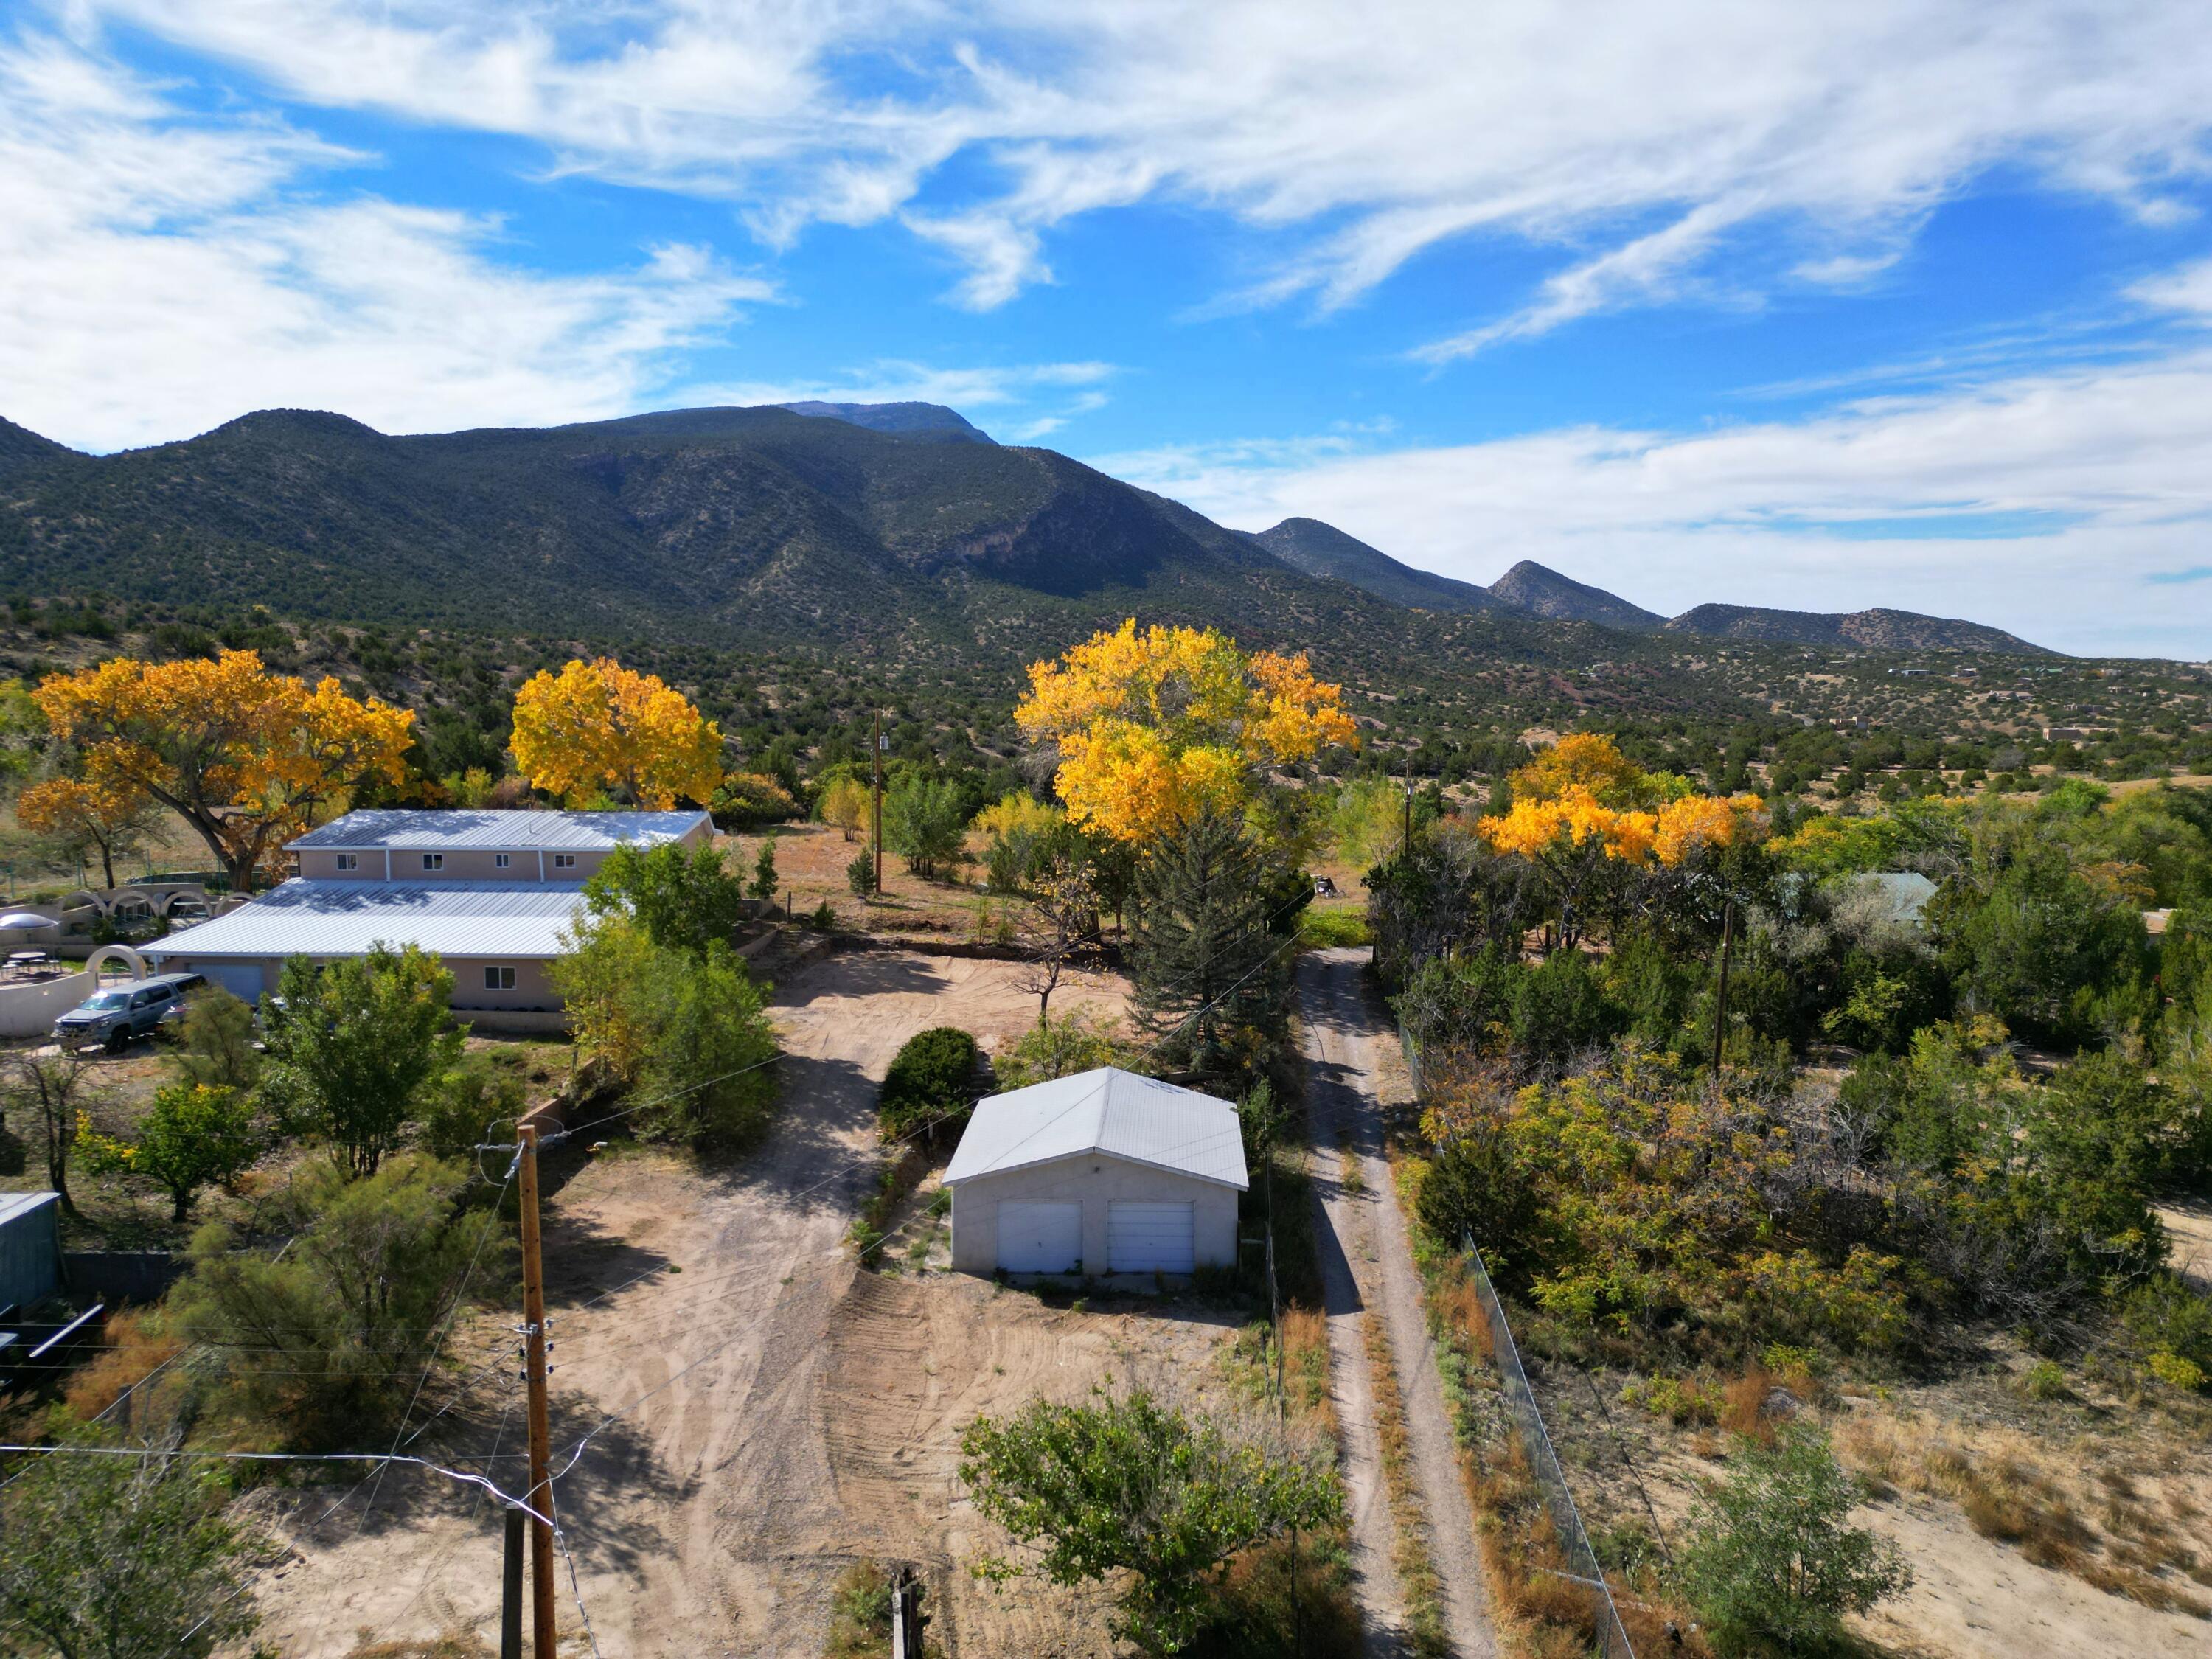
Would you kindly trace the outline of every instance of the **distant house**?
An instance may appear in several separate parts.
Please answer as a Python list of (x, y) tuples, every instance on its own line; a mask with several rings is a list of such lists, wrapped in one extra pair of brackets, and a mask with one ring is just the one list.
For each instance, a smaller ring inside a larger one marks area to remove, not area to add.
[(1185, 1088), (1109, 1066), (985, 1098), (977, 1104), (943, 1180), (953, 1194), (951, 1250), (955, 1270), (988, 1276), (996, 1273), (1187, 1274), (1200, 1267), (1233, 1267), (1237, 1261), (1238, 1195), (1249, 1184), (1237, 1115), (1229, 1103)]
[(550, 983), (548, 965), (562, 952), (561, 936), (581, 908), (581, 885), (617, 846), (705, 845), (714, 832), (705, 811), (544, 812), (523, 811), (388, 809), (354, 811), (293, 842), (301, 874), (242, 907), (154, 942), (143, 952), (168, 970), (195, 970), (250, 1001), (275, 988), (283, 962), (297, 955), (321, 962), (364, 955), (374, 944), (414, 945), (441, 956), (455, 977), (453, 1007), (489, 1026), (507, 1021), (520, 1025), (557, 1024), (562, 1005)]
[(1838, 880), (1838, 888), (1864, 908), (1870, 919), (1897, 927), (1916, 928), (1923, 925), (1926, 906), (1937, 892), (1937, 884), (1923, 874), (1910, 872), (1884, 872), (1846, 876)]

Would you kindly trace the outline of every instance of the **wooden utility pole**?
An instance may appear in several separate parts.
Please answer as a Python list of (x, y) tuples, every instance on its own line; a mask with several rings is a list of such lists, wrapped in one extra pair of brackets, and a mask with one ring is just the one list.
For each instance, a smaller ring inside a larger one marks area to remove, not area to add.
[(875, 717), (872, 751), (873, 759), (874, 823), (872, 873), (874, 890), (880, 896), (883, 890), (883, 751), (882, 718), (879, 711)]
[(1716, 1021), (1711, 1063), (1712, 1080), (1715, 1090), (1719, 1089), (1723, 1046), (1726, 1030), (1726, 1006), (1733, 932), (1733, 900), (1728, 900), (1724, 902), (1723, 930), (1716, 1006)]
[(556, 1659), (556, 1596), (552, 1533), (549, 1517), (551, 1512), (546, 1328), (538, 1207), (538, 1131), (535, 1124), (519, 1123), (519, 1193), (524, 1295), (529, 1480), (527, 1500), (530, 1509), (533, 1659)]
[(522, 1589), (525, 1543), (524, 1511), (510, 1506), (504, 1514), (504, 1540), (501, 1659), (523, 1659), (522, 1639)]

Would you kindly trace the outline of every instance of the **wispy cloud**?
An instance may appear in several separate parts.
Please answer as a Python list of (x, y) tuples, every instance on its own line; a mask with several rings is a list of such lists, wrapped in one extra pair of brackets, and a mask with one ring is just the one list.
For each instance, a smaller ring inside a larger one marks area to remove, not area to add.
[[(1480, 233), (1561, 247), (1568, 263), (1521, 307), (1432, 345), (1446, 359), (1602, 310), (1692, 294), (1755, 221), (1803, 249), (1768, 279), (1825, 285), (1862, 282), (1897, 255), (1932, 205), (1993, 166), (2007, 163), (2156, 223), (2183, 216), (2170, 188), (2205, 169), (2212, 31), (2172, 0), (1936, 0), (1902, 6), (1846, 0), (1669, 8), (1639, 0), (1439, 6), (1428, 0), (1229, 0), (1165, 15), (1154, 0), (1099, 0), (1080, 6), (977, 0), (948, 21), (929, 1), (637, 0), (609, 15), (560, 0), (70, 0), (74, 17), (114, 17), (249, 68), (293, 98), (535, 139), (563, 167), (726, 200), (779, 244), (817, 222), (856, 225), (897, 217), (965, 268), (952, 297), (988, 308), (1052, 276), (1047, 235), (1073, 216), (1150, 198), (1196, 204), (1290, 238), (1277, 268), (1245, 289), (1246, 301), (1351, 303), (1425, 249)], [(946, 191), (947, 162), (965, 155), (964, 188)]]
[(56, 42), (0, 45), (0, 355), (9, 416), (71, 444), (106, 449), (173, 438), (262, 406), (336, 407), (385, 429), (583, 418), (625, 412), (666, 380), (672, 354), (723, 328), (744, 305), (773, 299), (774, 286), (690, 246), (652, 247), (628, 268), (557, 277), (517, 269), (497, 220), (357, 194), (323, 200), (304, 186), (368, 159), (256, 114), (210, 118), (178, 107), (163, 89)]
[[(1942, 394), (1866, 400), (1802, 419), (1685, 433), (1579, 427), (1451, 447), (1389, 449), (1336, 434), (1302, 441), (1200, 446), (1092, 457), (1094, 463), (1243, 528), (1259, 529), (1290, 515), (1317, 516), (1416, 566), (1487, 582), (1519, 558), (1533, 558), (1668, 611), (1711, 599), (1844, 611), (1886, 605), (1986, 620), (2061, 648), (2202, 655), (2212, 651), (2212, 569), (2196, 562), (2212, 531), (2212, 351), (2182, 351), (2160, 361), (2030, 374)], [(2145, 602), (2146, 581), (2172, 590), (2155, 607)]]

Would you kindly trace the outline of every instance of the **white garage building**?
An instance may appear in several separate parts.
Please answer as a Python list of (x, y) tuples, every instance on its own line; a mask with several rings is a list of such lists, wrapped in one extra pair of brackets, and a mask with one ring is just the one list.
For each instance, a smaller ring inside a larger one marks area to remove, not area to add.
[(1237, 1260), (1237, 1196), (1249, 1184), (1237, 1111), (1217, 1097), (1107, 1066), (986, 1098), (977, 1104), (943, 1181), (952, 1194), (952, 1266), (971, 1273), (1188, 1273), (1198, 1267), (1234, 1267)]

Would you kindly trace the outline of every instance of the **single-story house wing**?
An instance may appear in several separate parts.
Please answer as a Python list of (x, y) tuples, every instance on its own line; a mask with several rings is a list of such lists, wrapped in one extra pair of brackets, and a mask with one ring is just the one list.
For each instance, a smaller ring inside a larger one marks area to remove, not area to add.
[(952, 1195), (952, 1266), (971, 1273), (1188, 1273), (1200, 1267), (1233, 1267), (1237, 1263), (1238, 1194), (1249, 1185), (1237, 1111), (1229, 1103), (1197, 1091), (1113, 1067), (1102, 1067), (979, 1101), (943, 1179)]
[(194, 970), (250, 1001), (275, 990), (283, 962), (298, 955), (319, 962), (362, 956), (375, 944), (417, 946), (441, 957), (454, 976), (453, 1010), (487, 1028), (551, 1029), (565, 1021), (549, 971), (583, 904), (582, 884), (617, 846), (704, 845), (712, 840), (712, 821), (701, 811), (571, 812), (375, 810), (352, 812), (291, 842), (301, 873), (246, 904), (152, 943), (143, 953), (169, 970)]

